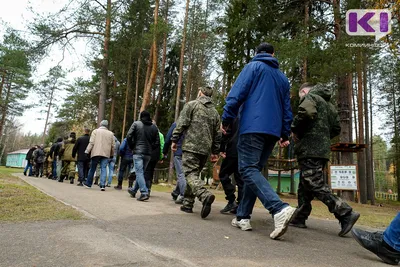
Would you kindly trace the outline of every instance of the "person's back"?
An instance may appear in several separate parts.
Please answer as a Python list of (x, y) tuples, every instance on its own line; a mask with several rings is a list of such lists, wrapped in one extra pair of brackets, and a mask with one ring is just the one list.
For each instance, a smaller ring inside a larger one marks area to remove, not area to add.
[(65, 161), (76, 161), (76, 157), (73, 156), (73, 149), (75, 145), (76, 141), (75, 138), (69, 137), (64, 143), (62, 146), (62, 151), (63, 151), (62, 155), (62, 159)]
[(278, 137), (287, 137), (290, 133), (290, 125), (292, 118), (292, 114), (290, 104), (290, 86), (287, 78), (279, 69), (279, 64), (276, 58), (267, 53), (258, 53), (250, 63), (246, 65), (238, 77), (239, 83), (235, 83), (226, 99), (226, 104), (224, 108), (223, 121), (227, 123), (232, 122), (236, 117), (239, 109), (240, 127), (240, 134), (253, 133), (260, 133), (272, 135)]
[(153, 125), (151, 121), (148, 123), (141, 121), (135, 121), (133, 125), (133, 131), (128, 134), (127, 139), (129, 147), (131, 148), (134, 154), (151, 155), (153, 150), (155, 146), (159, 146), (156, 141), (158, 135), (158, 131), (157, 127)]
[(325, 90), (322, 88), (317, 88), (313, 87), (307, 95), (302, 98), (299, 106), (298, 113), (292, 125), (292, 131), (299, 140), (295, 145), (295, 152), (299, 160), (306, 158), (321, 158), (329, 160), (330, 148), (331, 143), (330, 139), (336, 136), (340, 133), (340, 126), (337, 113), (332, 104), (328, 102), (330, 100), (331, 94), (329, 90)]
[[(184, 127), (185, 135), (182, 145), (182, 150), (203, 155), (209, 155), (212, 149), (215, 155), (215, 150), (219, 150), (219, 143), (218, 148), (212, 147), (217, 137), (219, 129), (220, 123), (219, 115), (210, 97), (206, 96), (202, 96), (186, 104), (187, 108), (183, 110), (180, 118), (181, 122), (177, 127)], [(177, 128), (173, 132), (182, 130)]]
[(90, 139), (88, 147), (86, 150), (90, 147), (92, 148), (88, 151), (91, 153), (91, 157), (99, 156), (108, 158), (112, 156), (113, 154), (113, 148), (114, 134), (105, 127), (103, 126), (102, 126), (97, 129), (94, 130)]

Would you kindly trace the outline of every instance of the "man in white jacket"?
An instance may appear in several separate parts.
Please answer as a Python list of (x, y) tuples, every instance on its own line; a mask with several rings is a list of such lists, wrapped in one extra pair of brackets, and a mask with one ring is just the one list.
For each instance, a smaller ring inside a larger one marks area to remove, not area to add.
[(91, 160), (90, 169), (88, 175), (87, 180), (84, 186), (91, 189), (94, 175), (97, 166), (100, 162), (100, 185), (101, 191), (105, 191), (105, 186), (107, 173), (106, 170), (109, 158), (113, 158), (114, 154), (114, 150), (115, 142), (113, 133), (107, 129), (108, 125), (108, 120), (103, 120), (100, 124), (99, 128), (94, 130), (91, 135), (88, 147), (86, 149), (85, 153), (90, 154)]

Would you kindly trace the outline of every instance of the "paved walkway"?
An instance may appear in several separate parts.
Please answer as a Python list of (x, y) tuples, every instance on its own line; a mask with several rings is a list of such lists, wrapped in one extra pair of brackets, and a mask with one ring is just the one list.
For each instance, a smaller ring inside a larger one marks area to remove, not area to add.
[(54, 197), (83, 211), (87, 216), (87, 220), (73, 221), (59, 221), (5, 224), (0, 224), (0, 266), (163, 266), (305, 266), (385, 266), (375, 257), (362, 248), (349, 236), (345, 238), (338, 237), (339, 226), (336, 221), (309, 219), (309, 229), (290, 228), (281, 241), (270, 240), (269, 235), (273, 228), (273, 220), (263, 209), (255, 209), (252, 222), (253, 232), (244, 232), (229, 225), (232, 215), (223, 215), (218, 212), (226, 203), (218, 202), (213, 205), (213, 209), (206, 221), (200, 218), (200, 203), (196, 203), (194, 214), (183, 214), (167, 193), (153, 192), (149, 202), (139, 202), (131, 198), (126, 191), (117, 191), (112, 188), (103, 193), (96, 187), (87, 189), (66, 183), (60, 183), (46, 179), (18, 176), (32, 185)]

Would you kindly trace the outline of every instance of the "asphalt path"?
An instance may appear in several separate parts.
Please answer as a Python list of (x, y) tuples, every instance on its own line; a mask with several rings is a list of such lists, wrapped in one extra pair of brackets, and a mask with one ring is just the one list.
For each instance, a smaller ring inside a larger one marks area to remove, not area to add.
[(336, 236), (340, 229), (338, 222), (333, 220), (309, 219), (307, 229), (290, 228), (280, 241), (269, 239), (269, 235), (273, 230), (273, 219), (264, 209), (255, 209), (252, 220), (253, 231), (245, 232), (230, 225), (233, 216), (220, 214), (219, 210), (227, 203), (215, 202), (208, 218), (204, 220), (200, 218), (201, 203), (196, 202), (193, 215), (181, 212), (168, 193), (154, 192), (148, 202), (140, 202), (131, 198), (125, 190), (119, 191), (109, 188), (103, 193), (95, 185), (91, 190), (66, 183), (60, 183), (47, 179), (18, 176), (40, 190), (52, 196), (65, 204), (70, 205), (84, 213), (86, 219), (74, 221), (57, 221), (22, 223), (0, 223), (0, 266), (179, 266), (325, 266), (385, 266), (377, 257), (360, 247), (350, 235), (343, 238)]

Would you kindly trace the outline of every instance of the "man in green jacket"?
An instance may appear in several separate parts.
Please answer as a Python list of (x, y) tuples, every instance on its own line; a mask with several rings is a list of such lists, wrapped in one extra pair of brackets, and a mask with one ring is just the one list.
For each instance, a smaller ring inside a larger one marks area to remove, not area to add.
[(340, 222), (341, 226), (341, 230), (338, 235), (343, 236), (348, 233), (359, 218), (360, 214), (353, 211), (349, 205), (331, 192), (330, 187), (325, 183), (323, 173), (329, 159), (331, 139), (339, 135), (341, 131), (339, 117), (337, 111), (330, 102), (331, 94), (330, 90), (319, 85), (313, 86), (307, 83), (300, 87), (299, 94), (301, 98), (298, 113), (294, 119), (291, 127), (293, 139), (295, 140), (295, 153), (297, 156), (301, 173), (298, 191), (298, 203), (300, 210), (290, 225), (302, 228), (306, 228), (305, 222), (310, 214), (312, 209), (311, 202), (315, 197), (324, 203)]
[(182, 160), (183, 169), (187, 183), (184, 197), (183, 206), (181, 206), (181, 211), (189, 213), (194, 212), (192, 211), (196, 196), (202, 202), (203, 206), (201, 212), (201, 216), (203, 219), (207, 217), (211, 210), (211, 206), (215, 199), (214, 195), (204, 187), (204, 183), (199, 176), (206, 163), (211, 152), (211, 162), (217, 162), (221, 139), (221, 135), (219, 131), (220, 127), (220, 117), (213, 103), (211, 98), (213, 91), (211, 87), (203, 87), (199, 89), (198, 97), (196, 100), (188, 102), (184, 107), (179, 117), (171, 139), (172, 143), (171, 148), (174, 153), (177, 149), (177, 144), (184, 133), (186, 134), (182, 146), (183, 155)]

